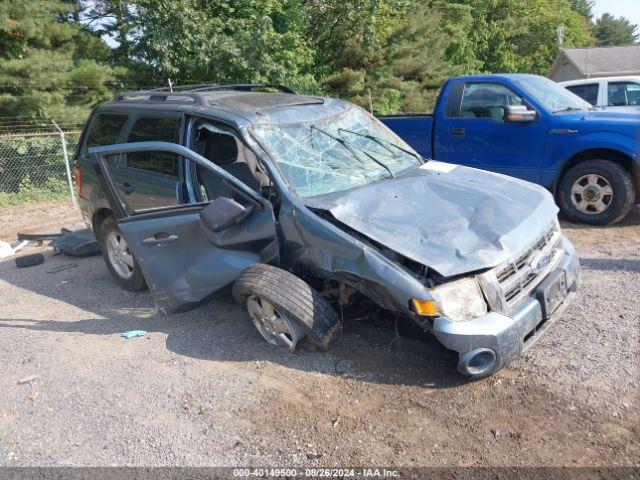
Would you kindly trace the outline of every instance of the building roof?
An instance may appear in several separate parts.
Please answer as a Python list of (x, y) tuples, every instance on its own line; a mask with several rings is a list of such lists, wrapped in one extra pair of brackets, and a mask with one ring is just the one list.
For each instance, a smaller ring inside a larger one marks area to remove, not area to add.
[(552, 76), (559, 67), (563, 58), (572, 63), (578, 71), (586, 77), (597, 77), (611, 75), (627, 75), (640, 74), (640, 45), (629, 46), (563, 49), (560, 54), (552, 66), (550, 70), (549, 76)]

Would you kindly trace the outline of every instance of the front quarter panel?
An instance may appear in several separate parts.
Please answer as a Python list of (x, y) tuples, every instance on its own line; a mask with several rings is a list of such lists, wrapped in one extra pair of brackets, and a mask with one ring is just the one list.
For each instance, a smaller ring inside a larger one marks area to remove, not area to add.
[(378, 303), (382, 308), (409, 315), (409, 302), (411, 298), (432, 299), (426, 287), (402, 268), (383, 256), (377, 249), (362, 242), (315, 214), (294, 197), (293, 202), (283, 205), (279, 215), (279, 220), (284, 242), (282, 246), (282, 262), (291, 267), (298, 265), (303, 266), (321, 276), (346, 283)]

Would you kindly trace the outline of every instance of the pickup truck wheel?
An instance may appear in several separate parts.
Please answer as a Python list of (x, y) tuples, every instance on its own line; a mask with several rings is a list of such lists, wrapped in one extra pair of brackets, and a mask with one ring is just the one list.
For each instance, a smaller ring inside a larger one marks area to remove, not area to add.
[(108, 268), (115, 280), (126, 290), (134, 292), (142, 290), (146, 288), (146, 283), (140, 267), (129, 248), (124, 238), (118, 229), (116, 221), (113, 217), (107, 217), (100, 225), (98, 233), (98, 238), (101, 248), (103, 257)]
[(264, 264), (255, 264), (244, 270), (233, 286), (233, 295), (238, 303), (245, 305), (254, 324), (262, 336), (271, 344), (282, 346), (293, 352), (298, 342), (305, 338), (313, 347), (326, 351), (340, 328), (340, 321), (334, 309), (318, 292), (297, 276), (276, 267)]
[(571, 168), (562, 178), (558, 192), (558, 203), (565, 216), (572, 221), (596, 225), (609, 225), (617, 222), (626, 216), (633, 206), (636, 194), (633, 179), (630, 173), (621, 166), (613, 161), (596, 159), (580, 163)]

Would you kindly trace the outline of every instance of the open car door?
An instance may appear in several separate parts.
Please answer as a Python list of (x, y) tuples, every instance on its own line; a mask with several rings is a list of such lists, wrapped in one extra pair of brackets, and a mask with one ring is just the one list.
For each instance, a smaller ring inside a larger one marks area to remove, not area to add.
[[(208, 300), (216, 292), (233, 283), (244, 269), (255, 263), (277, 263), (279, 250), (276, 236), (275, 219), (270, 203), (228, 173), (200, 155), (180, 145), (162, 142), (142, 142), (91, 148), (89, 152), (121, 233), (139, 264), (158, 308), (167, 312), (183, 311), (197, 306)], [(115, 183), (110, 171), (116, 159), (133, 152), (173, 154), (191, 161), (222, 185), (219, 195), (210, 197), (208, 202), (138, 210)]]

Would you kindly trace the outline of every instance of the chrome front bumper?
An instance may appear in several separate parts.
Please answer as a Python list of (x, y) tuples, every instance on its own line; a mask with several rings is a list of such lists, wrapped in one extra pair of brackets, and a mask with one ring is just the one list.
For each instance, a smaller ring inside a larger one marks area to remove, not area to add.
[[(565, 298), (547, 319), (543, 314), (543, 308), (536, 295), (536, 289), (519, 303), (508, 315), (492, 312), (472, 320), (455, 322), (443, 317), (436, 318), (433, 325), (433, 333), (444, 346), (459, 353), (460, 361), (457, 369), (463, 374), (480, 377), (493, 373), (518, 357), (535, 343), (542, 335), (563, 313), (573, 299), (580, 283), (580, 270), (578, 258), (574, 248), (568, 240), (562, 238), (563, 255), (553, 270), (540, 280), (539, 285), (543, 283), (545, 279), (559, 271), (564, 275), (568, 292)], [(485, 360), (493, 355), (492, 365), (485, 369), (468, 369), (467, 361), (478, 352), (486, 352)]]

